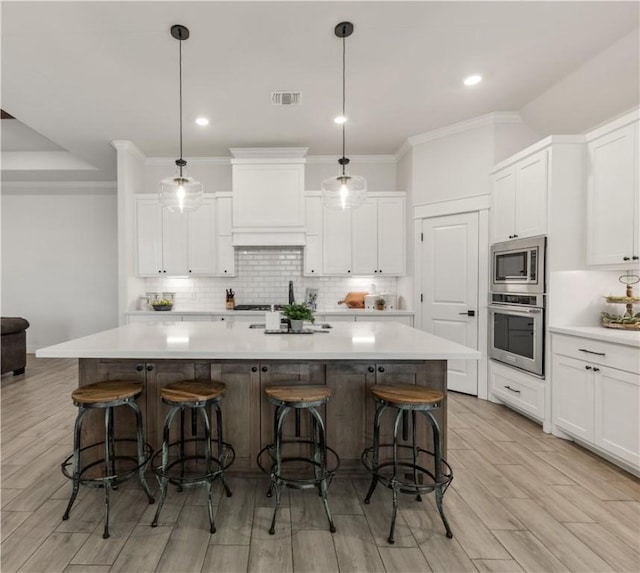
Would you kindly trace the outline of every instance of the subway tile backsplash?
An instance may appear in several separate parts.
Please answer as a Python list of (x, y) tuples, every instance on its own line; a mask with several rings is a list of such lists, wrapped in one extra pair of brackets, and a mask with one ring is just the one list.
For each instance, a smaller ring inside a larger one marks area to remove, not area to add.
[(363, 291), (372, 292), (372, 285), (375, 285), (375, 292), (396, 294), (397, 281), (396, 277), (304, 277), (302, 273), (303, 267), (303, 249), (299, 247), (252, 247), (235, 249), (236, 277), (228, 277), (150, 278), (145, 280), (146, 292), (175, 292), (175, 310), (188, 310), (219, 311), (225, 309), (226, 289), (233, 288), (236, 304), (268, 303), (283, 304), (288, 303), (288, 282), (293, 279), (296, 302), (304, 302), (306, 288), (318, 288), (317, 308), (319, 312), (346, 308), (336, 303), (350, 291)]

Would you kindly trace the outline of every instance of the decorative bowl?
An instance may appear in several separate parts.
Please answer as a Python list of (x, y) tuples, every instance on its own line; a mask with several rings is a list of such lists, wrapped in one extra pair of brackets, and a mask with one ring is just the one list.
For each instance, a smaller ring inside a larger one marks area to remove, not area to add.
[(155, 311), (168, 311), (172, 310), (173, 306), (174, 305), (167, 305), (153, 304), (152, 306)]

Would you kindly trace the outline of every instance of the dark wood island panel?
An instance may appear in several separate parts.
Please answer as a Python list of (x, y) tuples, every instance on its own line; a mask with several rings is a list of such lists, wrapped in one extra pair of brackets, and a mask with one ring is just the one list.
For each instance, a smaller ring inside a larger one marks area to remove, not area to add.
[[(374, 408), (369, 389), (375, 384), (415, 384), (442, 391), (446, 394), (443, 407), (435, 413), (443, 434), (445, 456), (447, 440), (446, 360), (402, 361), (388, 360), (379, 362), (363, 360), (311, 361), (275, 360), (145, 360), (80, 358), (79, 363), (79, 382), (81, 386), (100, 381), (121, 379), (141, 381), (145, 390), (138, 401), (144, 416), (146, 439), (155, 450), (161, 448), (162, 430), (166, 408), (161, 402), (160, 389), (165, 385), (185, 379), (224, 381), (227, 389), (222, 405), (225, 441), (232, 444), (236, 452), (236, 461), (229, 471), (241, 473), (254, 473), (259, 470), (255, 458), (260, 448), (271, 441), (273, 409), (264, 396), (264, 387), (280, 384), (317, 384), (330, 386), (332, 396), (323, 413), (326, 422), (327, 442), (340, 456), (342, 473), (360, 472), (362, 466), (360, 460), (363, 449), (371, 444)], [(84, 429), (86, 444), (103, 438), (102, 418), (87, 418)], [(133, 424), (125, 412), (116, 412), (116, 432), (122, 434), (133, 432)], [(430, 429), (420, 415), (416, 429), (427, 447), (431, 449)], [(382, 443), (390, 441), (392, 415), (383, 420)], [(285, 426), (285, 437), (295, 434), (294, 416), (290, 415)], [(411, 437), (410, 417), (405, 417), (402, 427), (403, 440)], [(309, 428), (304, 416), (299, 434), (309, 436)]]

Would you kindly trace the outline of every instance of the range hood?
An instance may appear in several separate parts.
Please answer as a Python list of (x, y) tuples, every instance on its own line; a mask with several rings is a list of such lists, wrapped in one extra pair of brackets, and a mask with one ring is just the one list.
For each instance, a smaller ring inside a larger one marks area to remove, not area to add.
[(232, 227), (232, 246), (303, 246), (305, 242), (304, 167), (307, 148), (232, 148), (233, 204)]

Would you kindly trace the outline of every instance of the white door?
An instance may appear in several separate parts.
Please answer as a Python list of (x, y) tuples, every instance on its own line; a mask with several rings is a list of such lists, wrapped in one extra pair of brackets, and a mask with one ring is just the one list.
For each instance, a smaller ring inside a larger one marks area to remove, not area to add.
[[(422, 223), (421, 281), (422, 305), (422, 328), (426, 331), (477, 350), (478, 344), (477, 314), (478, 309), (478, 214), (474, 212), (426, 219)], [(478, 363), (474, 360), (450, 360), (448, 364), (448, 389), (474, 395), (478, 394)]]

